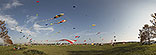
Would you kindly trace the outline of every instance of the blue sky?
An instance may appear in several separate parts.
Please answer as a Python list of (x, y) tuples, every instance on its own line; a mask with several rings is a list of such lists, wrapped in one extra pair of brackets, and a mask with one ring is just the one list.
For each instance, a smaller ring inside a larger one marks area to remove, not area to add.
[[(150, 14), (156, 12), (156, 5), (155, 0), (39, 0), (41, 2), (37, 3), (36, 2), (37, 0), (0, 0), (0, 20), (5, 20), (7, 24), (7, 28), (9, 29), (9, 35), (15, 44), (16, 43), (24, 43), (28, 41), (26, 38), (18, 39), (20, 38), (24, 35), (25, 35), (34, 40), (39, 42), (41, 41), (50, 40), (48, 41), (58, 40), (64, 38), (72, 39), (77, 35), (81, 36), (78, 42), (76, 43), (83, 43), (83, 40), (87, 40), (87, 42), (92, 42), (87, 39), (91, 38), (93, 40), (91, 41), (100, 42), (110, 42), (110, 40), (112, 40), (114, 35), (118, 36), (116, 37), (117, 41), (119, 41), (140, 40), (136, 37), (138, 37), (139, 29), (145, 24), (150, 24), (149, 20), (151, 19)], [(62, 11), (65, 15), (57, 19), (44, 22), (36, 23), (38, 21), (52, 18), (56, 15), (60, 14)], [(58, 24), (51, 26), (45, 26), (45, 24), (49, 24), (52, 22), (57, 22), (57, 20), (64, 20), (64, 19), (68, 21), (62, 24)], [(88, 27), (92, 25), (92, 24), (96, 24), (96, 26), (94, 27)], [(54, 33), (61, 31), (61, 33), (57, 34)], [(21, 29), (22, 31), (23, 29), (23, 33), (19, 33)], [(98, 35), (95, 34), (99, 32), (102, 32)], [(77, 6), (74, 9), (73, 6)], [(36, 14), (40, 14), (37, 17)], [(16, 26), (18, 27), (14, 28), (12, 28)], [(31, 34), (31, 36), (27, 35)], [(104, 39), (103, 41), (100, 39)], [(75, 28), (77, 29), (72, 29)]]

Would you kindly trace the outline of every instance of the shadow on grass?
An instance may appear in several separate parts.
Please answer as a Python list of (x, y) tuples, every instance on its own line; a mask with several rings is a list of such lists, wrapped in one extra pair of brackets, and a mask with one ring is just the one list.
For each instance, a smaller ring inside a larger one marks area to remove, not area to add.
[[(142, 52), (149, 48), (144, 46), (139, 46), (139, 44), (131, 44), (126, 46), (119, 46), (119, 47), (114, 47), (110, 49), (104, 49), (104, 50), (90, 50), (90, 51), (68, 51), (69, 55), (125, 55), (126, 54), (126, 55), (132, 55), (133, 54), (134, 55), (138, 51), (138, 55), (141, 55), (141, 54), (139, 54), (140, 51)], [(128, 54), (127, 54), (128, 53)], [(131, 54), (130, 53), (131, 53)], [(134, 54), (133, 53), (134, 53)]]
[(34, 50), (26, 50), (28, 51), (24, 51), (23, 54), (26, 55), (48, 55), (42, 51)]

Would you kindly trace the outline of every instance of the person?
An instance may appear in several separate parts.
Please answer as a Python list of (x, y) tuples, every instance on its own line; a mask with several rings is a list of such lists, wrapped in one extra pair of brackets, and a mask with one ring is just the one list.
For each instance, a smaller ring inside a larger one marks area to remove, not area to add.
[(17, 47), (18, 50), (21, 49), (18, 45), (18, 49)]
[(16, 50), (17, 49), (15, 45), (13, 49)]
[(111, 40), (111, 45), (114, 46), (113, 40)]

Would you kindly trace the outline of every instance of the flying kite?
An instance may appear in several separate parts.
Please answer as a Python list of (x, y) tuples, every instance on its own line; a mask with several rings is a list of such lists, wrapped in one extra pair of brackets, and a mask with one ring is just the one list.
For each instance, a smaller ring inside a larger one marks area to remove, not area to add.
[(75, 39), (74, 40), (66, 39), (62, 39), (58, 41), (66, 41), (70, 43), (71, 44), (72, 44), (77, 41), (78, 38), (80, 38), (80, 36), (75, 36)]
[(30, 44), (32, 41), (32, 37), (29, 41)]
[(55, 33), (61, 33), (61, 31), (57, 32)]
[(30, 33), (29, 36), (31, 36)]
[(35, 15), (38, 16), (38, 14)]
[(39, 1), (35, 1), (38, 3), (39, 3)]
[(74, 6), (73, 4), (73, 8), (76, 8), (75, 4)]
[(60, 17), (64, 15), (64, 13), (59, 13), (61, 14), (57, 15), (53, 18), (50, 19), (55, 19)]
[(96, 26), (96, 24), (92, 24), (92, 26)]
[(77, 28), (72, 28), (75, 29)]
[(52, 25), (53, 25), (53, 23), (49, 24)]
[(46, 21), (58, 18), (64, 15), (64, 13), (60, 13), (60, 14), (55, 16), (55, 17), (48, 19), (38, 21), (37, 23)]
[(100, 34), (102, 32), (98, 32), (96, 35)]
[[(59, 24), (66, 22), (66, 20), (62, 20), (57, 23), (50, 23), (50, 25)], [(46, 26), (48, 25), (47, 23)]]
[(63, 23), (67, 21), (65, 20), (63, 20), (57, 23), (58, 24)]
[(25, 37), (25, 35), (22, 36)]
[(86, 42), (86, 40), (83, 41)]
[(70, 40), (66, 39), (62, 39), (58, 41), (67, 41), (71, 44), (72, 44), (78, 40)]
[(45, 24), (45, 26), (48, 26), (48, 24)]

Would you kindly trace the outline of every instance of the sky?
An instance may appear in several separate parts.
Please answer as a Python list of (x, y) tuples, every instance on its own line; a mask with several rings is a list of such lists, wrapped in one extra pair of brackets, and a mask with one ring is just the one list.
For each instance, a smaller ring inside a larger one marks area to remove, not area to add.
[[(83, 43), (84, 40), (87, 40), (88, 43), (95, 42), (109, 42), (114, 39), (113, 36), (116, 36), (116, 40), (119, 41), (127, 41), (140, 40), (138, 39), (139, 29), (141, 29), (142, 28), (144, 24), (150, 24), (150, 20), (153, 18), (150, 15), (156, 12), (156, 5), (155, 0), (0, 0), (0, 20), (5, 20), (7, 25), (6, 26), (9, 30), (8, 36), (9, 35), (10, 36), (14, 43), (25, 43), (29, 41), (30, 37), (31, 38), (37, 42), (41, 42), (41, 41), (45, 42), (47, 40), (53, 42), (51, 41), (59, 40), (65, 38), (70, 39), (74, 39), (74, 36), (80, 36), (80, 37), (76, 43)], [(56, 15), (61, 14), (59, 13), (64, 13), (64, 16), (60, 17), (60, 18), (37, 23), (39, 21), (48, 19), (52, 18)], [(64, 23), (60, 24), (50, 25), (50, 23), (57, 23), (57, 21), (61, 21), (62, 20), (68, 20)], [(29, 39), (23, 38), (22, 38), (24, 34), (27, 37), (29, 37)], [(92, 26), (92, 24), (96, 24), (96, 26)], [(99, 31), (101, 33), (97, 35), (96, 35)], [(37, 4), (36, 1), (40, 1)], [(48, 26), (44, 25), (48, 23)], [(57, 32), (61, 32), (59, 33), (57, 35)], [(74, 9), (73, 5), (74, 6), (76, 7)], [(0, 42), (3, 42), (2, 39)], [(21, 31), (22, 29), (22, 33), (20, 33)], [(38, 14), (38, 16), (35, 15)], [(91, 40), (88, 39), (90, 38)]]

